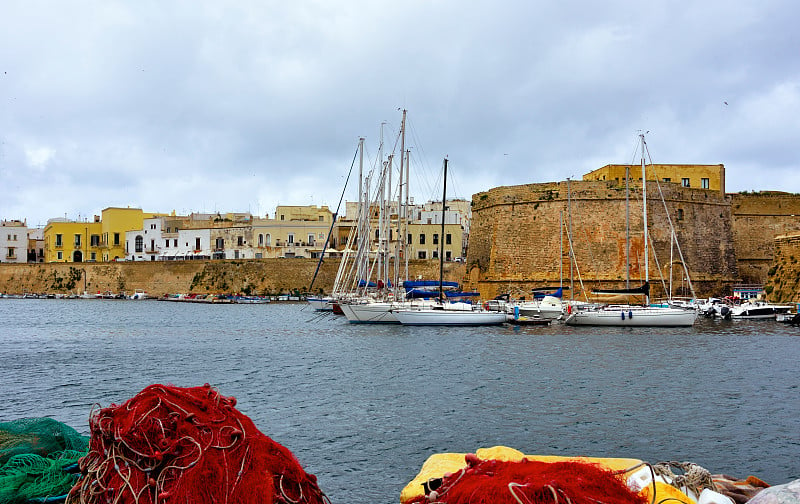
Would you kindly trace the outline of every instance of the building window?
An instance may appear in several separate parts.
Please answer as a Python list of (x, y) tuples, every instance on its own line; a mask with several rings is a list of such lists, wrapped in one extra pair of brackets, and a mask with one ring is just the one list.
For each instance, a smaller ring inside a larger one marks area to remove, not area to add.
[(671, 178), (667, 177), (662, 179), (664, 182), (671, 182)]
[(58, 260), (62, 260), (63, 258), (63, 253), (62, 251), (58, 251), (57, 254), (57, 258)]
[(96, 252), (91, 252), (91, 261), (96, 261)]
[(407, 244), (412, 244), (412, 234), (409, 233), (407, 236)]
[(264, 236), (263, 234), (259, 234), (258, 243), (259, 246), (263, 246), (264, 244)]
[(422, 250), (418, 251), (418, 259), (426, 259), (426, 251)]
[(91, 235), (90, 240), (90, 245), (93, 247), (98, 247), (100, 243), (100, 236), (98, 235)]
[(432, 253), (432, 258), (434, 259), (438, 259), (439, 255), (438, 253), (438, 249), (434, 249)]
[(313, 233), (309, 233), (308, 236), (308, 245), (310, 246), (314, 245), (315, 240), (315, 236)]
[(173, 245), (175, 247), (179, 246), (176, 244), (178, 243), (176, 238), (175, 240), (174, 238)]
[(682, 209), (678, 209), (677, 215), (677, 219), (678, 221), (682, 221), (684, 218), (684, 210)]
[(196, 237), (195, 240), (195, 250), (200, 251), (201, 249), (201, 239), (198, 237)]
[(15, 253), (15, 248), (13, 247), (8, 247), (7, 252), (7, 258), (12, 259), (16, 258)]
[(437, 245), (439, 242), (439, 237), (438, 233), (434, 233), (433, 235), (433, 239), (432, 243), (435, 245)]
[(420, 245), (424, 245), (425, 243), (425, 234), (420, 234), (419, 237), (419, 243)]
[(450, 245), (452, 241), (452, 237), (450, 233), (447, 233), (445, 239), (445, 244)]
[(452, 259), (452, 255), (451, 251), (447, 250), (449, 251), (445, 251), (445, 260), (447, 261), (451, 261)]
[(289, 234), (288, 237), (288, 243), (291, 245), (295, 244), (294, 243), (294, 234)]
[(266, 246), (271, 246), (271, 234), (266, 234), (265, 241)]
[(701, 187), (704, 189), (709, 189), (709, 178), (701, 178)]
[(74, 237), (74, 246), (76, 247), (80, 247), (81, 245), (81, 235), (79, 234), (75, 234)]
[(318, 217), (318, 221), (322, 222), (324, 221), (324, 217), (325, 216), (321, 215), (319, 216)]
[(690, 179), (688, 178), (682, 178), (682, 186), (685, 187), (691, 187), (690, 184)]
[(115, 246), (119, 246), (120, 244), (120, 234), (118, 233), (114, 233), (114, 244)]
[(169, 239), (165, 239), (165, 248), (169, 248)]
[(237, 246), (243, 246), (244, 244), (243, 236), (238, 236), (237, 239)]
[(135, 252), (140, 254), (143, 250), (143, 238), (141, 235), (137, 235), (135, 239)]
[(55, 237), (55, 247), (62, 247), (62, 234), (56, 234)]
[(283, 221), (285, 220), (285, 217), (282, 213), (280, 216), (280, 220)]
[(217, 237), (215, 241), (215, 246), (216, 250), (224, 250), (224, 239), (220, 237)]

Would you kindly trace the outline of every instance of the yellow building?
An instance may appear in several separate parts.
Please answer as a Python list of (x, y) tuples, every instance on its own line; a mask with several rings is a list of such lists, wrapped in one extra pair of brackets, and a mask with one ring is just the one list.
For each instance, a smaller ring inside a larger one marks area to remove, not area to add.
[(72, 262), (99, 261), (101, 257), (100, 238), (102, 227), (98, 217), (94, 222), (69, 221), (60, 219), (51, 219), (47, 224), (44, 230), (44, 262)]
[[(715, 191), (725, 194), (725, 170), (723, 164), (709, 165), (650, 164), (646, 166), (647, 181), (656, 180), (680, 184), (684, 187), (697, 188)], [(627, 171), (631, 181), (641, 181), (642, 177), (641, 170), (641, 165), (622, 165), (610, 164), (588, 173), (583, 176), (583, 180), (613, 180), (624, 186)]]
[(280, 206), (276, 208), (275, 218), (254, 219), (252, 226), (252, 246), (255, 251), (255, 258), (292, 257), (316, 258), (322, 253), (334, 216), (327, 206), (318, 207), (314, 205), (308, 206)]
[(126, 257), (125, 248), (125, 232), (142, 229), (144, 217), (150, 218), (158, 214), (145, 214), (141, 209), (109, 207), (103, 210), (100, 216), (95, 216), (92, 222), (71, 221), (60, 219), (49, 220), (44, 232), (45, 262), (68, 262), (101, 261), (105, 262), (123, 259)]
[[(409, 259), (438, 259), (442, 244), (441, 232), (441, 224), (411, 223), (408, 227), (408, 234), (407, 238)], [(463, 228), (461, 224), (444, 224), (444, 261), (451, 261), (462, 258), (462, 242)]]

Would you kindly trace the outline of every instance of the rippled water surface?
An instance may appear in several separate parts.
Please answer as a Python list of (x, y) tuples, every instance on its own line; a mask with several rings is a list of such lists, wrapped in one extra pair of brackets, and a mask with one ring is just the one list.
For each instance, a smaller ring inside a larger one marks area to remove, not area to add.
[(538, 327), (442, 328), (349, 325), (343, 318), (319, 315), (300, 304), (240, 305), (204, 305), (146, 301), (2, 299), (0, 309), (0, 421), (47, 415), (87, 433), (90, 406), (124, 402), (152, 382), (194, 387), (208, 382), (239, 401), (236, 407), (253, 419), (260, 430), (293, 451), (334, 503), (394, 503), (429, 455), (439, 452), (469, 452), (481, 447), (507, 445), (532, 454), (580, 455), (640, 458), (652, 462), (675, 460), (696, 462), (714, 472), (743, 477), (751, 474), (777, 485), (800, 477), (800, 329), (771, 322), (704, 322), (687, 329), (618, 329), (572, 328), (561, 325)]

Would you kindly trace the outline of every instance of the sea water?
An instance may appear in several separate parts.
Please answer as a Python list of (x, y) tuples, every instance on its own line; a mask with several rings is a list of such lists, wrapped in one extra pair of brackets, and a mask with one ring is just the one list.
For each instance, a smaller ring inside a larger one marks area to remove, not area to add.
[(743, 478), (753, 474), (774, 485), (800, 478), (800, 329), (770, 321), (701, 321), (693, 328), (665, 329), (568, 327), (563, 325), (458, 328), (355, 325), (340, 317), (317, 313), (302, 304), (214, 305), (150, 301), (0, 299), (0, 421), (48, 415), (87, 434), (90, 407), (122, 403), (150, 384), (165, 383), (188, 387), (209, 383), (238, 400), (237, 408), (250, 417), (261, 431), (292, 451), (307, 471), (313, 473), (332, 502), (397, 503), (400, 491), (432, 453), (474, 451), (478, 448), (505, 444), (529, 454), (575, 455), (638, 458), (652, 463), (673, 460), (694, 462), (712, 471)]

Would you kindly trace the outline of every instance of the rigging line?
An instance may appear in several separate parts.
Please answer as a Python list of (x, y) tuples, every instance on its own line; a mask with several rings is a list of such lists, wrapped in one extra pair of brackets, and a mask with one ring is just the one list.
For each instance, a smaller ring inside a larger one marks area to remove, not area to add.
[(332, 217), (332, 222), (324, 244), (320, 256), (316, 269), (308, 290), (312, 292), (313, 285), (315, 281), (322, 263), (330, 238), (332, 232), (341, 206), (350, 177), (352, 173), (359, 150), (359, 148), (357, 147), (352, 160), (350, 169), (346, 178), (345, 182), (336, 210)]
[[(674, 240), (681, 262), (682, 267), (690, 289), (693, 298), (696, 298), (696, 294), (688, 270), (681, 248), (680, 243), (677, 239), (676, 231), (666, 204), (662, 189), (657, 177), (656, 177), (656, 182), (665, 212), (670, 227), (671, 235), (670, 239)], [(644, 141), (644, 148), (652, 168), (653, 165), (652, 159), (647, 145)]]

